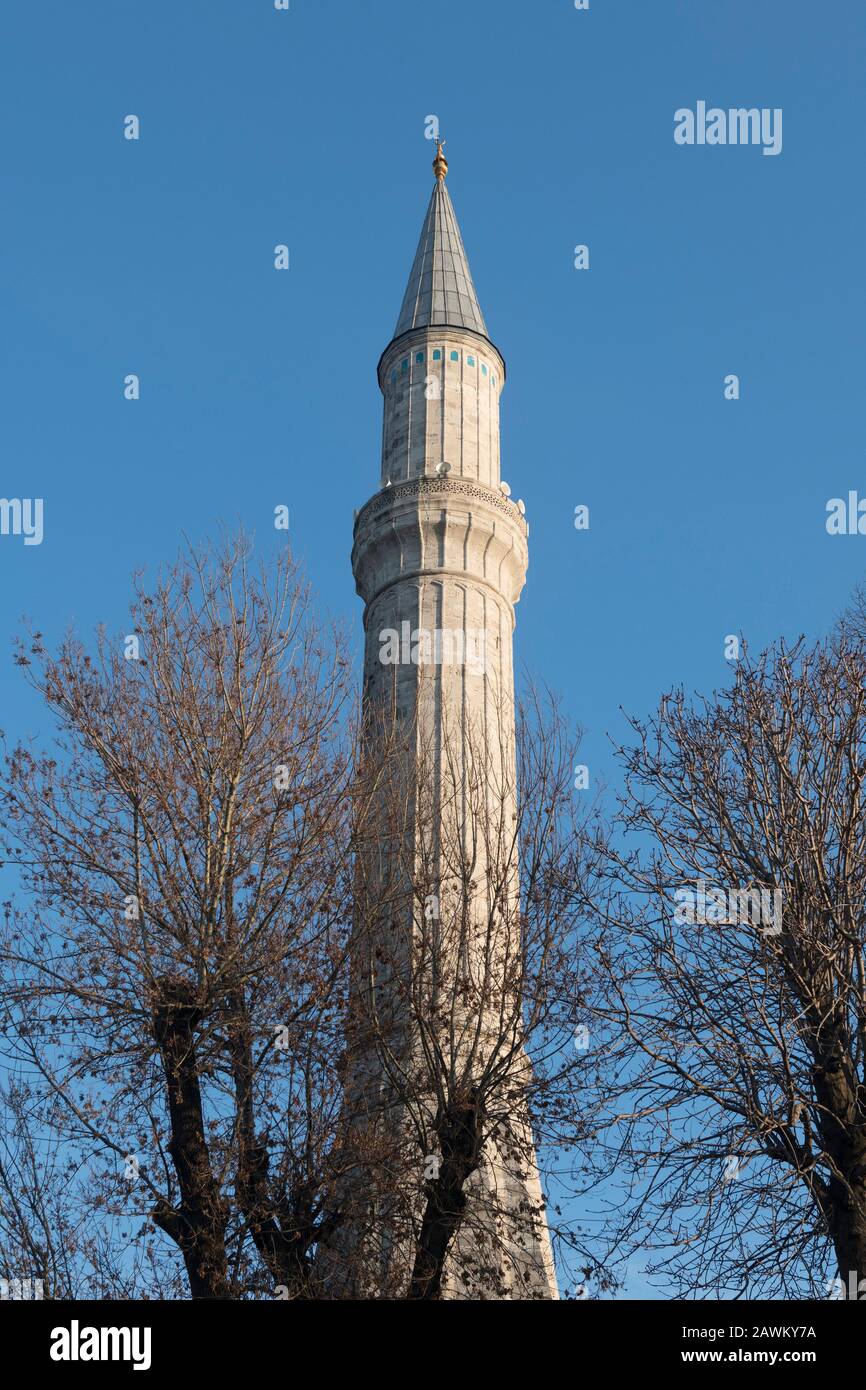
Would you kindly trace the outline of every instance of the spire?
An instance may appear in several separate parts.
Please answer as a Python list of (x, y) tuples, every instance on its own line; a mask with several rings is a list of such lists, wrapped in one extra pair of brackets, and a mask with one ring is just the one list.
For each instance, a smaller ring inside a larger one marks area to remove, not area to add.
[(472, 280), (455, 213), (445, 182), (448, 164), (442, 151), (442, 142), (437, 140), (437, 152), (433, 164), (436, 179), (395, 331), (394, 339), (415, 328), (440, 325), (466, 328), (488, 337), (487, 330)]
[(447, 160), (443, 153), (444, 141), (437, 139), (437, 152), (432, 165), (437, 180), (444, 180), (447, 174), (448, 168)]

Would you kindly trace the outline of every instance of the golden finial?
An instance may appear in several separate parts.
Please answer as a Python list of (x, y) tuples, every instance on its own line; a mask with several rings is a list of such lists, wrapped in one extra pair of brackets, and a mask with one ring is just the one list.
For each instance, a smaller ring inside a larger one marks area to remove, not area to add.
[(437, 152), (432, 166), (437, 180), (444, 180), (448, 170), (448, 164), (443, 152), (443, 147), (446, 142), (442, 140), (437, 139)]

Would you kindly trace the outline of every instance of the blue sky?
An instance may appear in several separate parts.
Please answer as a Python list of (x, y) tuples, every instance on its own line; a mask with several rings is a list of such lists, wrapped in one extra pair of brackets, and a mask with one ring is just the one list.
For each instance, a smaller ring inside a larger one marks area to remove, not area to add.
[[(488, 328), (509, 364), (502, 419), (503, 475), (528, 508), (531, 571), (518, 611), (517, 658), (562, 693), (568, 711), (586, 727), (586, 757), (595, 776), (613, 776), (607, 736), (624, 732), (619, 707), (644, 713), (672, 683), (705, 691), (727, 679), (723, 637), (742, 630), (753, 645), (827, 628), (866, 569), (866, 538), (826, 535), (826, 501), (866, 487), (862, 438), (866, 128), (866, 10), (845, 0), (596, 0), (582, 13), (568, 0), (438, 0), (294, 0), (285, 14), (269, 0), (92, 0), (89, 5), (11, 0), (3, 17), (0, 278), (1, 496), (44, 498), (44, 543), (0, 535), (0, 657), (24, 613), (55, 639), (69, 622), (123, 630), (131, 570), (171, 559), (184, 533), (197, 540), (240, 521), (271, 547), (273, 507), (290, 506), (292, 540), (327, 608), (361, 629), (349, 562), (353, 511), (376, 489), (382, 416), (375, 365), (393, 330), (432, 183), (425, 117), (436, 114), (448, 143), (449, 183)], [(677, 147), (674, 110), (697, 104), (783, 108), (783, 152), (773, 159), (750, 147)], [(0, 661), (0, 724), (14, 738), (45, 730), (44, 716), (6, 658)], [(275, 244), (289, 244), (291, 270), (273, 270)], [(575, 244), (589, 244), (591, 269), (573, 270)], [(590, 531), (573, 529), (576, 504), (590, 505)], [(126, 374), (141, 377), (141, 400), (124, 400)], [(127, 114), (140, 116), (141, 140), (123, 140)], [(741, 399), (724, 400), (726, 374), (740, 375)]]
[[(292, 539), (327, 607), (360, 625), (349, 565), (353, 511), (376, 487), (381, 414), (374, 366), (393, 329), (432, 182), (424, 118), (436, 113), (448, 142), (449, 182), (487, 323), (510, 368), (503, 400), (503, 475), (528, 506), (530, 577), (518, 610), (517, 656), (556, 688), (586, 730), (590, 767), (609, 771), (606, 733), (623, 729), (618, 706), (641, 712), (673, 681), (703, 690), (726, 678), (723, 636), (742, 629), (757, 646), (781, 633), (818, 632), (835, 616), (866, 566), (866, 538), (826, 535), (826, 499), (866, 485), (862, 459), (862, 390), (866, 12), (847, 3), (735, 0), (723, 4), (595, 0), (581, 13), (567, 0), (482, 4), (292, 0), (286, 13), (267, 0), (68, 4), (50, 0), (6, 9), (2, 110), (2, 495), (44, 497), (46, 538), (38, 547), (0, 536), (0, 638), (27, 612), (50, 634), (103, 620), (122, 629), (130, 570), (170, 558), (183, 532), (197, 539), (240, 520), (271, 545), (273, 506), (290, 505)], [(751, 147), (677, 147), (672, 113), (696, 103), (784, 108), (784, 146), (774, 159)], [(41, 717), (9, 662), (1, 663), (2, 722), (10, 732), (38, 731)], [(291, 270), (273, 270), (273, 245), (290, 245)], [(575, 504), (591, 506), (589, 533), (573, 529)], [(590, 245), (590, 271), (573, 270), (575, 244)], [(141, 400), (123, 399), (126, 373), (141, 376)], [(723, 378), (740, 374), (741, 400), (724, 400)], [(140, 116), (141, 140), (123, 140), (123, 118)]]

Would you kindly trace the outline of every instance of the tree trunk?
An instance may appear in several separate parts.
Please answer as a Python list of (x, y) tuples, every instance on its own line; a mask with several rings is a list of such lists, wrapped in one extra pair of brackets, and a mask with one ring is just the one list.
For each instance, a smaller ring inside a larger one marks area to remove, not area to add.
[(427, 1198), (408, 1295), (408, 1299), (435, 1300), (440, 1298), (445, 1261), (449, 1248), (462, 1220), (467, 1203), (464, 1187), (467, 1180), (478, 1165), (482, 1140), (482, 1118), (477, 1098), (473, 1096), (467, 1103), (453, 1103), (435, 1125), (442, 1152), (439, 1175), (424, 1186)]
[(838, 1044), (821, 1053), (821, 1062), (813, 1068), (814, 1089), (821, 1108), (821, 1130), (826, 1150), (837, 1170), (825, 1182), (826, 1199), (825, 1212), (840, 1272), (848, 1297), (857, 1297), (860, 1280), (864, 1281), (862, 1293), (866, 1297), (866, 1107), (866, 1093), (851, 1070), (851, 1062), (846, 1050)]
[(238, 1159), (235, 1194), (257, 1250), (277, 1286), (282, 1286), (293, 1299), (313, 1297), (311, 1249), (322, 1233), (317, 1227), (311, 1193), (301, 1185), (289, 1193), (274, 1193), (268, 1172), (269, 1162), (267, 1147), (259, 1143), (254, 1130), (252, 1029), (243, 989), (238, 987), (228, 997), (227, 1028), (236, 1100)]
[(175, 1240), (184, 1257), (192, 1298), (228, 1298), (230, 1294), (225, 1246), (226, 1213), (217, 1182), (213, 1177), (205, 1136), (194, 1032), (202, 1016), (191, 985), (178, 977), (165, 977), (158, 982), (158, 1000), (153, 1013), (153, 1027), (166, 1075), (171, 1131), (170, 1152), (177, 1176), (182, 1201), (177, 1210), (162, 1202), (152, 1215), (155, 1223)]

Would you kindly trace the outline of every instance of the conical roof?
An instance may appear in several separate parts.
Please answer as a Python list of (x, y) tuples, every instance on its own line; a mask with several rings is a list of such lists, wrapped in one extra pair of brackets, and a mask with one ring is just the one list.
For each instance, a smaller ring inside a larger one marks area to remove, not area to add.
[(437, 177), (425, 218), (415, 258), (394, 334), (396, 338), (413, 329), (427, 326), (446, 325), (469, 329), (487, 337), (487, 330), (475, 290), (455, 213), (443, 177)]

